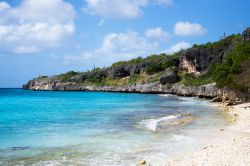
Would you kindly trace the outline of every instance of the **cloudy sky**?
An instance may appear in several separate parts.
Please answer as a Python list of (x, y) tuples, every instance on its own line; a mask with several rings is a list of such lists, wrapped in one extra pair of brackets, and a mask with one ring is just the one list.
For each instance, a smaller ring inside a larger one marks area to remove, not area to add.
[(154, 53), (172, 53), (182, 49), (190, 47), (196, 43), (205, 43), (209, 41), (216, 41), (222, 36), (224, 32), (227, 34), (238, 33), (250, 25), (249, 10), (250, 0), (132, 0), (10, 0), (0, 1), (0, 87), (19, 87), (31, 78), (41, 75), (52, 75), (57, 74), (71, 70), (80, 71), (91, 69), (95, 66), (107, 66), (119, 60), (126, 60), (140, 56), (144, 57)]

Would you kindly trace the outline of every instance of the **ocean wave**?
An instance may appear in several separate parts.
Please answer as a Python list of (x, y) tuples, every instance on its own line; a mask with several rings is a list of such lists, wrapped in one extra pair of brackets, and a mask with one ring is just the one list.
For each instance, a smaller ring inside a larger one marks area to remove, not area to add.
[(170, 94), (158, 94), (159, 96), (164, 97), (171, 97), (175, 95)]
[(139, 124), (139, 126), (150, 130), (153, 131), (157, 131), (161, 126), (160, 127), (160, 122), (166, 121), (178, 118), (180, 116), (178, 115), (170, 115), (168, 116), (159, 118), (153, 119), (142, 120)]
[(186, 138), (189, 138), (183, 135), (177, 135), (173, 134), (172, 136), (172, 140), (176, 141), (180, 141)]

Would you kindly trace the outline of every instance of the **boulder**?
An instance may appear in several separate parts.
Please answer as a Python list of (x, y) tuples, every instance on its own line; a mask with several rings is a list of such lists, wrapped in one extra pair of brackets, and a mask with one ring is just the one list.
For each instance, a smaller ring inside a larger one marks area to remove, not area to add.
[(172, 69), (168, 68), (169, 69), (166, 69), (160, 79), (160, 83), (163, 85), (167, 84), (171, 84), (175, 83), (179, 81), (179, 78), (177, 74), (177, 70), (176, 69)]

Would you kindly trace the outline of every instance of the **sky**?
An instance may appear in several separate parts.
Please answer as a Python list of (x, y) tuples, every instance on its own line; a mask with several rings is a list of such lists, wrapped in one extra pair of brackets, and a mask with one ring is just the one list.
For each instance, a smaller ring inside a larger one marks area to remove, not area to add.
[(195, 44), (201, 44), (206, 42), (219, 40), (223, 33), (229, 34), (240, 33), (245, 29), (250, 26), (250, 17), (249, 12), (250, 0), (130, 0), (10, 0), (0, 1), (0, 88), (20, 87), (29, 80), (35, 77), (47, 75), (49, 76), (62, 73), (73, 70), (76, 71), (84, 71), (93, 69), (95, 67), (103, 67), (108, 66), (117, 61), (123, 60), (127, 60), (138, 57), (144, 57), (154, 54), (164, 53), (170, 54), (180, 50), (188, 48)]

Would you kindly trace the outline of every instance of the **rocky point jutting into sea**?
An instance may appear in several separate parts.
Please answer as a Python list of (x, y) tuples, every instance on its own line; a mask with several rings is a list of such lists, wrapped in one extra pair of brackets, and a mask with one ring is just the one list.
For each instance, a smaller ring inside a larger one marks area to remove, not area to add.
[[(240, 61), (237, 71), (234, 71), (227, 76), (223, 81), (228, 83), (219, 87), (221, 76), (216, 75), (218, 71), (232, 71), (232, 69), (220, 67), (223, 66), (230, 67), (235, 66), (233, 56), (238, 53), (237, 51), (244, 46), (249, 46), (250, 38), (250, 27), (241, 34), (226, 37), (217, 42), (204, 44), (205, 45), (195, 45), (191, 48), (179, 52), (172, 55), (167, 55), (163, 54), (159, 55), (155, 55), (145, 58), (139, 58), (128, 61), (123, 61), (115, 63), (111, 67), (94, 69), (90, 71), (81, 73), (77, 72), (70, 72), (63, 74), (49, 77), (43, 76), (30, 80), (27, 84), (23, 85), (23, 89), (41, 91), (99, 91), (139, 93), (161, 93), (174, 94), (182, 96), (195, 96), (212, 99), (216, 101), (228, 100), (233, 104), (250, 101), (249, 90), (250, 85), (249, 80), (249, 58), (247, 54), (245, 59)], [(211, 71), (214, 65), (218, 65), (217, 70)]]

